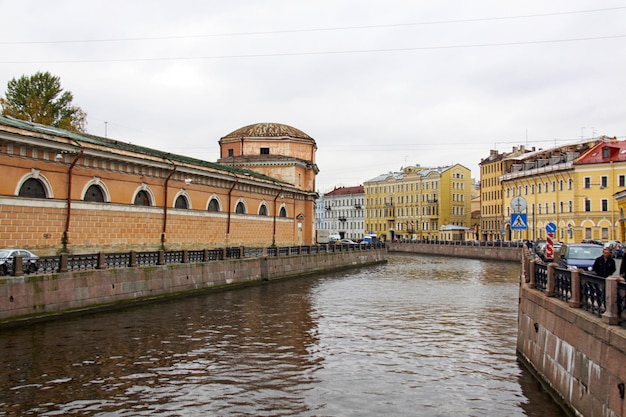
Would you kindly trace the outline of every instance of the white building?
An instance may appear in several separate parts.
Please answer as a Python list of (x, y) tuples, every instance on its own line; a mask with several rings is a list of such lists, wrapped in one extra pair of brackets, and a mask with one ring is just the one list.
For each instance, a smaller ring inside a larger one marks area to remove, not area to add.
[(332, 191), (321, 196), (316, 205), (316, 225), (318, 230), (328, 230), (330, 234), (338, 234), (343, 238), (347, 238), (357, 241), (362, 240), (365, 232), (364, 225), (364, 190), (362, 185), (351, 187), (342, 187), (336, 188)]

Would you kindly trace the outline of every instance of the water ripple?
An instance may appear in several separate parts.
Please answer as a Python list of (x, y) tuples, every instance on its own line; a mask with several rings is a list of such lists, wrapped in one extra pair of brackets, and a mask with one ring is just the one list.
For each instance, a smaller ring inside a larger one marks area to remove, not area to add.
[(3, 331), (0, 336), (0, 416), (38, 415), (149, 416), (415, 416), (507, 416), (560, 417), (565, 416), (519, 365), (515, 357), (518, 265), (448, 258), (392, 255), (387, 265), (315, 277), (297, 279), (220, 293), (216, 293)]

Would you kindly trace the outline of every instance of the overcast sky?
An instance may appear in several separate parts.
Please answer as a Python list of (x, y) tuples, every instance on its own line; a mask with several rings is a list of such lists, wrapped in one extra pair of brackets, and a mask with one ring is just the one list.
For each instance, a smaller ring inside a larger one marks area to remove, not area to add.
[(382, 173), (417, 164), (428, 167), (461, 164), (472, 170), (472, 177), (479, 179), (479, 163), (492, 150), (509, 151), (516, 145), (544, 148), (604, 135), (626, 139), (626, 1), (608, 0), (503, 1), (499, 0), (380, 0), (252, 1), (66, 0), (0, 0), (3, 17), (0, 27), (0, 95), (4, 97), (8, 80), (46, 70), (61, 78), (62, 87), (74, 94), (74, 103), (87, 113), (88, 133), (211, 161), (219, 157), (218, 139), (241, 127), (260, 122), (276, 122), (296, 127), (317, 140), (318, 190), (324, 194), (337, 186), (356, 186)]

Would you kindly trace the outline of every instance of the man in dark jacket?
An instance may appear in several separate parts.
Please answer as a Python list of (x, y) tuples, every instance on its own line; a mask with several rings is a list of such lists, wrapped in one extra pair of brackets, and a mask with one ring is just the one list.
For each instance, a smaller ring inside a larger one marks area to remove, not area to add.
[(597, 258), (596, 258), (592, 267), (592, 271), (596, 274), (600, 276), (605, 278), (611, 276), (616, 270), (616, 266), (615, 262), (611, 256), (610, 250), (607, 246), (603, 250), (603, 254)]

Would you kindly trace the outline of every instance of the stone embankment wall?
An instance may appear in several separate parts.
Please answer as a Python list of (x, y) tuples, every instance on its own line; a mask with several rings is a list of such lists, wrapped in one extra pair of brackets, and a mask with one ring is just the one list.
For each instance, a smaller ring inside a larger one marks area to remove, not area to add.
[(509, 261), (517, 261), (521, 262), (522, 256), (522, 248), (516, 247), (473, 246), (435, 243), (387, 243), (390, 252), (401, 252), (416, 253), (432, 255), (461, 257), (477, 259), (487, 259)]
[[(608, 324), (606, 317), (600, 317), (580, 308), (576, 303), (568, 303), (534, 288), (533, 283), (534, 263), (530, 261), (530, 257), (525, 257), (523, 263), (519, 305), (517, 350), (519, 359), (534, 373), (556, 400), (574, 415), (589, 417), (626, 417), (625, 385), (626, 381), (626, 329), (618, 324)], [(549, 287), (554, 285), (549, 277)], [(572, 287), (572, 294), (577, 290)]]
[(0, 278), (0, 327), (62, 314), (100, 308), (111, 308), (118, 305), (187, 294), (206, 290), (232, 287), (298, 276), (377, 264), (386, 262), (387, 249), (379, 249), (274, 257), (265, 257), (237, 259), (190, 264), (177, 264), (128, 268), (68, 272), (52, 274)]

